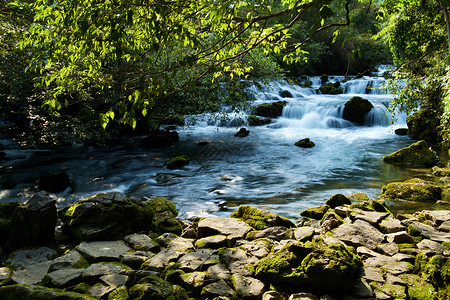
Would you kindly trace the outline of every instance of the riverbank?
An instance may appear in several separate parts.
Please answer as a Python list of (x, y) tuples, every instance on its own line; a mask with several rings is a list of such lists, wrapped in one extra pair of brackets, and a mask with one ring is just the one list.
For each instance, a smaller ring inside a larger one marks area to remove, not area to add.
[[(7, 224), (14, 226), (4, 247), (6, 257), (0, 269), (0, 298), (5, 299), (281, 299), (438, 299), (449, 298), (450, 272), (450, 210), (426, 210), (411, 214), (393, 214), (382, 200), (368, 200), (364, 194), (359, 193), (348, 197), (338, 194), (325, 201), (323, 205), (302, 211), (296, 224), (278, 215), (249, 206), (241, 206), (229, 217), (209, 217), (188, 221), (178, 219), (174, 204), (162, 197), (151, 199), (131, 199), (120, 193), (107, 193), (89, 197), (59, 211), (58, 216), (61, 222), (56, 233), (53, 228), (56, 221), (56, 203), (50, 196), (37, 195), (25, 205), (18, 205), (11, 220), (2, 219), (3, 231)], [(26, 215), (19, 227), (14, 219)], [(439, 169), (438, 176), (445, 175), (445, 169)], [(21, 248), (27, 243), (36, 247)]]

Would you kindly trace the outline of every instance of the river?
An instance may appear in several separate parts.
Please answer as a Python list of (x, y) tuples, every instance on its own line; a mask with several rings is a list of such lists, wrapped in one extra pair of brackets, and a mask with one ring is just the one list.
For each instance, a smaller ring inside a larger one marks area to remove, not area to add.
[[(320, 85), (320, 77), (312, 77), (313, 87), (305, 88), (279, 81), (266, 85), (253, 86), (250, 90), (255, 100), (254, 105), (266, 102), (283, 100), (288, 101), (281, 116), (268, 125), (256, 127), (244, 126), (250, 129), (250, 133), (245, 139), (233, 136), (246, 118), (245, 114), (230, 114), (228, 121), (215, 121), (213, 116), (199, 116), (199, 122), (195, 125), (176, 129), (180, 135), (180, 142), (174, 147), (150, 150), (142, 147), (139, 140), (125, 139), (121, 145), (106, 149), (80, 146), (53, 150), (21, 150), (10, 141), (0, 141), (0, 148), (8, 155), (0, 169), (0, 202), (24, 201), (35, 192), (34, 184), (39, 175), (66, 170), (74, 184), (62, 193), (55, 194), (60, 208), (70, 204), (81, 198), (100, 192), (119, 191), (131, 196), (142, 197), (164, 196), (174, 202), (183, 218), (211, 215), (227, 216), (241, 204), (249, 204), (275, 212), (294, 220), (298, 218), (300, 210), (322, 204), (328, 198), (336, 193), (349, 194), (356, 192), (364, 192), (371, 197), (377, 197), (383, 184), (396, 180), (404, 180), (410, 176), (410, 171), (382, 163), (383, 156), (412, 143), (411, 138), (394, 134), (395, 128), (406, 127), (405, 115), (398, 116), (397, 123), (391, 125), (391, 116), (387, 109), (393, 97), (381, 89), (386, 80), (380, 77), (365, 77), (348, 81), (342, 84), (345, 93), (340, 95), (322, 95), (317, 90)], [(361, 96), (369, 100), (375, 107), (367, 117), (364, 126), (356, 126), (342, 119), (343, 106), (352, 96)], [(169, 158), (186, 153), (192, 161), (181, 170), (169, 170), (163, 165)], [(294, 142), (307, 137), (317, 145), (309, 149), (295, 147)], [(293, 97), (281, 98), (281, 91), (288, 91)], [(342, 80), (344, 78), (335, 76), (330, 81)], [(197, 145), (200, 141), (209, 143), (203, 146)]]

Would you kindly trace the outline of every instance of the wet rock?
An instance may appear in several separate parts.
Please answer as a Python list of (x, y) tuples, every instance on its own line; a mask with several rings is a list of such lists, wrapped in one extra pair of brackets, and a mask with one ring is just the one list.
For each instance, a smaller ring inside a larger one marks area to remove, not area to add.
[(441, 199), (442, 189), (438, 186), (433, 183), (418, 178), (414, 178), (403, 182), (396, 182), (390, 183), (382, 187), (382, 196), (391, 199), (399, 199), (415, 201), (426, 202), (434, 202)]
[(243, 276), (235, 274), (232, 279), (236, 293), (240, 298), (245, 299), (260, 299), (265, 291), (265, 287), (263, 283), (257, 279)]
[(247, 137), (249, 134), (250, 132), (251, 131), (245, 128), (242, 128), (233, 136), (238, 137), (242, 137), (240, 138)]
[(292, 93), (286, 90), (283, 90), (279, 92), (280, 97), (285, 98), (293, 98), (293, 97)]
[(397, 128), (399, 129), (395, 129), (394, 133), (397, 135), (403, 136), (408, 135), (408, 128)]
[(431, 167), (436, 165), (439, 161), (434, 151), (430, 149), (425, 141), (421, 140), (407, 147), (401, 149), (393, 153), (383, 157), (383, 162), (398, 165), (410, 167)]
[(153, 148), (165, 147), (170, 146), (176, 144), (179, 140), (179, 136), (177, 132), (175, 131), (167, 131), (157, 130), (143, 141), (143, 143), (146, 147)]
[(286, 218), (265, 210), (250, 206), (246, 205), (240, 205), (237, 211), (232, 213), (230, 217), (240, 219), (244, 221), (253, 228), (257, 230), (261, 230), (269, 227), (278, 226), (283, 226), (288, 228), (295, 227), (295, 224)]
[(249, 241), (241, 240), (237, 241), (236, 246), (245, 251), (246, 253), (259, 259), (265, 257), (269, 254), (271, 246), (273, 245), (273, 241), (265, 238), (261, 239), (259, 239), (255, 241)]
[(172, 158), (166, 163), (166, 167), (169, 169), (179, 169), (183, 167), (189, 163), (190, 162), (190, 158), (186, 155), (180, 155), (182, 156), (177, 156)]
[(271, 118), (262, 118), (255, 116), (249, 116), (247, 119), (248, 125), (251, 126), (261, 126), (269, 124), (273, 121), (272, 120)]
[(144, 201), (132, 198), (128, 198), (122, 193), (113, 192), (109, 193), (98, 194), (81, 200), (74, 204), (60, 210), (59, 215), (63, 224), (62, 228), (64, 232), (78, 241), (112, 240), (117, 239), (136, 232), (149, 231), (152, 227), (152, 222), (155, 212), (150, 201)]
[(315, 143), (313, 142), (308, 138), (305, 138), (300, 140), (295, 143), (295, 146), (302, 148), (311, 148), (315, 146)]
[(283, 109), (287, 102), (285, 101), (278, 101), (276, 102), (269, 103), (265, 103), (258, 105), (255, 109), (255, 115), (263, 117), (275, 118), (281, 116), (282, 114)]
[(333, 95), (342, 94), (343, 92), (343, 88), (341, 87), (339, 82), (334, 83), (328, 82), (326, 82), (320, 86), (319, 91), (323, 94), (329, 94)]
[(355, 96), (345, 103), (343, 114), (344, 119), (357, 124), (362, 125), (364, 124), (364, 120), (366, 115), (371, 111), (373, 107), (372, 103), (368, 100), (357, 96)]
[(47, 174), (38, 179), (36, 183), (38, 189), (53, 193), (58, 193), (63, 191), (71, 185), (71, 182), (68, 174), (64, 171), (63, 171), (59, 173), (53, 173)]
[(76, 250), (83, 254), (88, 260), (93, 261), (108, 260), (112, 260), (119, 261), (121, 256), (131, 250), (122, 240), (117, 241), (111, 241), (89, 242), (83, 242), (76, 247)]
[(327, 205), (334, 209), (335, 208), (339, 206), (350, 205), (351, 203), (350, 199), (345, 196), (346, 195), (340, 194), (335, 194), (327, 200), (325, 201), (325, 205)]
[(351, 205), (350, 208), (353, 209), (359, 209), (365, 211), (384, 212), (386, 212), (391, 213), (384, 203), (384, 201), (378, 201), (373, 199), (369, 199), (371, 200), (356, 203)]
[(134, 249), (138, 251), (158, 251), (159, 249), (159, 245), (146, 235), (144, 234), (130, 234), (132, 235), (125, 236), (124, 240)]
[(386, 237), (380, 231), (368, 223), (364, 221), (360, 220), (356, 220), (353, 224), (349, 224), (345, 223), (341, 225), (337, 228), (331, 232), (333, 236), (341, 240), (350, 245), (358, 247), (359, 246), (365, 246), (370, 249), (375, 250), (378, 244), (382, 243)]

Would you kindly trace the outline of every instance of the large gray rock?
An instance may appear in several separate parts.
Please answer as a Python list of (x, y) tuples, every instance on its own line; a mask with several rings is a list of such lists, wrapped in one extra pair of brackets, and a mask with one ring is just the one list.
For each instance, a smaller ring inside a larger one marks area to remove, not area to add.
[(221, 260), (230, 271), (233, 274), (238, 274), (244, 276), (250, 276), (254, 275), (254, 271), (252, 267), (257, 261), (258, 259), (252, 255), (243, 250), (239, 248), (231, 248), (225, 249), (222, 253)]
[(126, 238), (123, 239), (134, 249), (138, 251), (158, 251), (159, 249), (159, 245), (155, 242), (148, 236), (144, 234), (139, 234), (135, 233), (124, 237)]
[(228, 236), (229, 239), (239, 239), (244, 238), (247, 233), (253, 229), (243, 221), (239, 219), (234, 218), (214, 217), (209, 217), (201, 220), (198, 224), (198, 237), (200, 238), (204, 237), (218, 234)]
[(249, 277), (245, 277), (237, 274), (235, 274), (232, 281), (237, 294), (240, 298), (245, 299), (260, 299), (265, 291), (265, 287), (263, 283), (257, 279)]
[(96, 298), (86, 295), (65, 291), (60, 289), (46, 288), (41, 286), (31, 285), (10, 285), (6, 286), (0, 287), (0, 299), (33, 299), (60, 300), (95, 300)]
[(43, 280), (47, 273), (51, 264), (51, 261), (37, 263), (29, 265), (22, 269), (15, 271), (11, 277), (12, 280), (17, 283), (20, 284), (34, 285), (39, 283)]
[(57, 287), (63, 287), (74, 284), (75, 283), (79, 281), (81, 281), (81, 277), (84, 271), (84, 269), (80, 269), (68, 268), (66, 269), (62, 269), (51, 272), (47, 274), (48, 278), (49, 279), (52, 286)]
[(220, 296), (227, 297), (232, 297), (234, 294), (234, 290), (223, 280), (219, 280), (219, 281), (212, 283), (208, 285), (203, 288), (201, 293), (202, 297), (214, 299), (213, 298)]
[(345, 223), (340, 226), (331, 232), (333, 236), (341, 240), (350, 245), (358, 247), (359, 246), (365, 246), (370, 249), (375, 250), (378, 244), (382, 243), (386, 237), (380, 231), (368, 223), (361, 220), (357, 220), (352, 224)]
[(83, 254), (87, 259), (92, 261), (107, 260), (114, 260), (119, 261), (121, 256), (132, 249), (126, 245), (123, 240), (118, 241), (110, 241), (88, 242), (83, 242), (76, 247), (76, 250)]
[(434, 151), (430, 149), (425, 141), (421, 140), (407, 147), (401, 149), (384, 157), (383, 158), (383, 162), (398, 165), (410, 167), (431, 167), (436, 165), (439, 161)]
[(148, 260), (144, 262), (143, 267), (144, 269), (157, 270), (163, 269), (169, 265), (169, 263), (174, 261), (178, 259), (182, 254), (181, 252), (178, 252), (172, 249), (166, 249), (159, 252), (159, 253)]
[(79, 252), (75, 250), (72, 250), (67, 253), (53, 260), (49, 271), (52, 272), (57, 270), (76, 267), (77, 268), (83, 267), (87, 267), (88, 263), (87, 260), (82, 257)]
[(412, 232), (420, 235), (423, 237), (440, 243), (445, 242), (450, 242), (450, 233), (437, 231), (434, 227), (418, 222), (413, 222), (409, 227), (410, 232)]
[(428, 210), (424, 210), (422, 211), (415, 214), (415, 215), (423, 218), (426, 220), (431, 220), (436, 226), (440, 226), (442, 223), (450, 221), (450, 210), (440, 210), (432, 211)]
[(119, 274), (126, 273), (130, 268), (124, 265), (119, 264), (115, 263), (99, 262), (101, 263), (96, 263), (91, 265), (87, 268), (84, 270), (83, 275), (84, 278), (99, 278), (106, 275)]
[(200, 268), (206, 269), (213, 264), (217, 263), (219, 261), (219, 257), (220, 256), (216, 255), (217, 251), (208, 249), (199, 249), (199, 250), (185, 254), (178, 260), (177, 264), (177, 268), (178, 268), (186, 272), (200, 271)]
[(373, 106), (369, 100), (361, 98), (362, 97), (355, 96), (345, 103), (343, 114), (343, 118), (351, 122), (359, 124), (363, 126), (365, 117), (370, 111), (373, 107)]

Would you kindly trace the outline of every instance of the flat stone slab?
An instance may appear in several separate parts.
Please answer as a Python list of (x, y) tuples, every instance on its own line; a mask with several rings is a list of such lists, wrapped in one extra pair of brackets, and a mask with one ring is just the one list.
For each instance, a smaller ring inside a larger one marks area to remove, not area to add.
[(418, 213), (419, 214), (424, 215), (425, 219), (433, 221), (437, 226), (440, 226), (443, 222), (450, 221), (450, 210), (440, 210), (434, 211), (424, 210)]
[(160, 246), (149, 237), (147, 235), (143, 234), (133, 234), (129, 235), (124, 238), (125, 242), (129, 245), (134, 249), (138, 251), (151, 251), (151, 252), (159, 250)]
[(381, 253), (390, 256), (392, 256), (398, 253), (399, 253), (399, 248), (397, 244), (395, 243), (384, 243), (386, 244), (381, 244), (376, 248), (379, 249)]
[(168, 247), (175, 251), (182, 252), (186, 252), (189, 250), (193, 250), (194, 248), (194, 239), (190, 239), (181, 237), (178, 237), (172, 240), (168, 243)]
[(420, 235), (426, 238), (440, 243), (445, 242), (450, 242), (450, 233), (437, 231), (434, 227), (418, 222), (415, 222), (410, 225), (413, 229), (414, 230), (420, 232)]
[(256, 257), (247, 254), (244, 250), (237, 248), (232, 248), (230, 249), (226, 249), (223, 253), (222, 257), (227, 265), (226, 265), (232, 274), (238, 274), (244, 276), (254, 276), (254, 271), (251, 266), (255, 264), (258, 260)]
[(51, 260), (46, 262), (42, 262), (27, 266), (23, 269), (20, 269), (13, 274), (11, 278), (13, 281), (19, 284), (28, 284), (32, 285), (40, 283), (43, 279), (47, 273), (51, 264)]
[(215, 235), (219, 234), (237, 238), (244, 238), (245, 235), (253, 229), (243, 221), (239, 219), (235, 218), (215, 217), (209, 217), (201, 220), (198, 224), (198, 237), (200, 238), (212, 235)]
[(118, 241), (109, 241), (87, 242), (83, 242), (76, 247), (76, 250), (83, 254), (89, 259), (97, 261), (105, 259), (108, 260), (114, 260), (119, 261), (121, 256), (132, 249), (126, 245), (124, 241), (120, 240)]
[(195, 242), (196, 247), (199, 248), (210, 248), (217, 249), (223, 247), (225, 247), (227, 243), (227, 237), (223, 235), (216, 235), (214, 236), (210, 236), (199, 239)]
[(101, 263), (96, 263), (91, 265), (87, 268), (85, 269), (83, 273), (83, 277), (100, 277), (106, 275), (117, 274), (126, 273), (130, 268), (126, 267), (113, 263), (99, 262)]
[(262, 258), (266, 256), (270, 253), (270, 249), (268, 248), (268, 244), (270, 244), (269, 240), (265, 239), (264, 241), (260, 240), (256, 241), (242, 242), (238, 242), (237, 241), (236, 246), (244, 250), (248, 253), (258, 258)]
[(292, 230), (289, 229), (283, 226), (275, 226), (273, 227), (269, 227), (263, 230), (254, 231), (250, 232), (247, 236), (247, 239), (252, 240), (263, 238), (267, 238), (272, 239), (278, 241), (289, 238), (292, 238)]
[(302, 241), (310, 239), (316, 232), (315, 228), (308, 226), (302, 226), (304, 227), (299, 227), (294, 230), (294, 236), (296, 240)]
[(237, 294), (244, 299), (260, 299), (265, 291), (265, 287), (263, 283), (257, 279), (249, 277), (245, 277), (237, 274), (233, 276), (233, 283)]
[(372, 250), (375, 250), (378, 244), (382, 243), (386, 237), (380, 231), (368, 223), (364, 221), (360, 220), (356, 220), (353, 224), (344, 223), (331, 232), (333, 236), (353, 246), (365, 246)]
[(44, 262), (47, 262), (57, 256), (57, 252), (51, 248), (45, 247), (40, 247), (38, 248), (22, 250), (18, 250), (11, 253), (6, 262), (7, 265), (10, 265), (16, 268), (24, 268), (31, 265)]
[(50, 279), (52, 283), (55, 287), (61, 287), (66, 286), (73, 283), (74, 282), (80, 280), (81, 282), (81, 277), (85, 269), (79, 269), (69, 268), (67, 269), (62, 269), (51, 272), (46, 275), (50, 278)]
[(187, 253), (179, 259), (177, 264), (178, 268), (186, 272), (190, 272), (197, 271), (203, 266), (205, 270), (209, 265), (219, 262), (219, 256), (215, 254), (218, 252), (215, 250), (201, 249), (194, 252)]
[(364, 266), (362, 273), (362, 278), (363, 278), (370, 281), (374, 281), (382, 283), (386, 282), (385, 281), (382, 271), (379, 268), (375, 267), (368, 267)]
[(121, 256), (121, 262), (125, 264), (131, 266), (132, 268), (139, 269), (140, 266), (146, 261), (155, 256), (155, 254), (151, 252), (141, 251), (138, 251), (130, 253), (126, 253)]
[(450, 253), (450, 248), (449, 248), (445, 246), (440, 243), (431, 240), (425, 239), (423, 240), (417, 244), (417, 248), (420, 250), (424, 250), (433, 251), (437, 253), (441, 253), (446, 252)]
[(128, 282), (129, 276), (120, 274), (107, 274), (109, 275), (104, 275), (100, 277), (100, 280), (104, 282), (106, 285), (115, 287), (119, 287), (124, 285)]
[(229, 270), (222, 265), (223, 264), (218, 263), (209, 267), (206, 272), (207, 276), (212, 279), (215, 280), (221, 279), (226, 280), (230, 280), (231, 278), (231, 274)]
[(207, 297), (214, 298), (218, 296), (227, 297), (231, 297), (234, 295), (234, 291), (224, 280), (220, 280), (218, 281), (210, 284), (204, 287), (201, 292), (202, 296)]
[(76, 264), (82, 259), (82, 257), (79, 252), (75, 250), (71, 250), (71, 251), (53, 260), (49, 271), (52, 272), (57, 270), (71, 268)]
[(400, 220), (393, 218), (389, 217), (386, 219), (381, 221), (380, 225), (384, 228), (386, 229), (386, 233), (394, 233), (404, 231), (406, 231), (406, 227), (403, 225), (402, 224)]
[(362, 220), (367, 222), (373, 225), (377, 224), (384, 219), (389, 216), (389, 213), (376, 212), (357, 210), (359, 211), (353, 211), (350, 215), (351, 219), (354, 220)]
[(157, 254), (148, 260), (144, 262), (144, 264), (145, 268), (156, 269), (162, 269), (166, 267), (169, 263), (178, 259), (182, 254), (181, 252), (178, 252), (172, 249), (166, 249), (161, 251)]
[(407, 262), (398, 261), (398, 260), (392, 257), (383, 255), (378, 256), (369, 258), (363, 262), (364, 268), (369, 267), (376, 268), (380, 268), (386, 272), (388, 272), (394, 275), (398, 275), (410, 272), (414, 269), (414, 266)]

